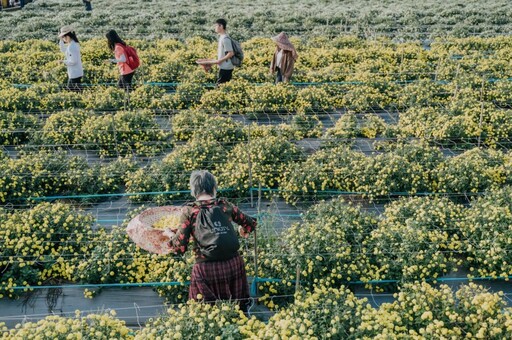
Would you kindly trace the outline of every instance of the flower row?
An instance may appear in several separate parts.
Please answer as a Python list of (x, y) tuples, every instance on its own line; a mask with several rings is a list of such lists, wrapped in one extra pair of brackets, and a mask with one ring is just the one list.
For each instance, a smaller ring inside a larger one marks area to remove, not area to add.
[[(0, 201), (11, 202), (46, 196), (64, 195), (68, 196), (98, 194), (114, 194), (126, 189), (132, 201), (141, 201), (140, 193), (154, 193), (143, 198), (160, 203), (168, 203), (182, 194), (171, 191), (188, 191), (188, 178), (194, 169), (208, 169), (218, 177), (220, 190), (228, 197), (246, 196), (249, 191), (259, 187), (265, 190), (275, 191), (291, 203), (316, 200), (341, 194), (355, 194), (372, 199), (389, 196), (408, 194), (440, 193), (460, 197), (499, 188), (511, 184), (512, 159), (510, 152), (478, 148), (468, 150), (456, 156), (445, 158), (438, 148), (415, 143), (387, 145), (385, 151), (367, 155), (343, 145), (321, 149), (309, 155), (281, 134), (281, 130), (266, 126), (242, 128), (236, 125), (224, 125), (233, 133), (224, 135), (215, 130), (194, 136), (184, 144), (178, 145), (160, 160), (155, 160), (145, 165), (126, 158), (119, 158), (112, 161), (89, 164), (85, 156), (72, 156), (66, 151), (54, 151), (22, 152), (14, 159), (1, 152)], [(242, 142), (218, 142), (215, 138), (226, 140), (233, 138), (248, 139)], [(113, 144), (113, 151), (123, 146), (130, 148), (130, 144)], [(196, 132), (180, 130), (182, 137)], [(301, 131), (290, 129), (289, 134), (301, 135)], [(139, 151), (146, 144), (135, 144)], [(101, 138), (112, 136), (104, 133)]]
[[(430, 49), (425, 49), (418, 43), (396, 43), (386, 39), (371, 41), (349, 37), (336, 37), (332, 39), (320, 36), (303, 41), (297, 38), (291, 38), (299, 54), (293, 78), (296, 82), (355, 82), (372, 80), (403, 81), (434, 78), (441, 81), (460, 79), (474, 74), (483, 75), (488, 79), (505, 79), (512, 76), (512, 68), (508, 62), (508, 50), (512, 44), (509, 37), (458, 39), (449, 39), (434, 41)], [(189, 81), (197, 83), (214, 82), (215, 74), (205, 72), (194, 62), (199, 58), (215, 57), (216, 43), (196, 36), (183, 42), (171, 39), (138, 40), (129, 42), (138, 49), (142, 64), (136, 73), (139, 81), (171, 83)], [(42, 81), (63, 84), (66, 79), (66, 67), (58, 61), (63, 58), (58, 45), (49, 41), (33, 40), (20, 42), (0, 41), (1, 60), (0, 77), (7, 84), (34, 84)], [(243, 43), (245, 57), (243, 66), (235, 71), (235, 77), (258, 83), (269, 82), (272, 78), (268, 70), (275, 46), (270, 39), (253, 38)], [(97, 84), (113, 82), (117, 76), (115, 68), (103, 62), (112, 56), (104, 39), (81, 41), (81, 53), (85, 71), (86, 83)], [(27, 54), (35, 57), (26, 58)]]
[[(330, 287), (339, 287), (345, 284), (363, 283), (378, 290), (393, 289), (404, 282), (439, 280), (446, 274), (459, 270), (468, 273), (469, 277), (482, 277), (507, 278), (512, 276), (512, 261), (509, 244), (512, 233), (512, 188), (507, 187), (474, 200), (468, 208), (441, 197), (426, 197), (402, 199), (385, 205), (382, 216), (372, 215), (359, 206), (350, 205), (339, 199), (319, 203), (308, 210), (302, 221), (286, 230), (275, 230), (271, 216), (259, 216), (258, 273), (252, 265), (253, 243), (246, 240), (243, 249), (248, 275), (266, 279), (255, 283), (269, 307), (285, 303), (275, 296), (287, 296), (293, 291), (297, 282), (306, 290), (311, 290), (318, 283)], [(161, 256), (144, 252), (130, 240), (125, 231), (125, 224), (113, 227), (110, 232), (103, 229), (94, 229), (91, 217), (61, 203), (42, 203), (27, 211), (2, 211), (0, 235), (4, 241), (0, 256), (2, 272), (0, 283), (2, 296), (14, 298), (31, 286), (67, 281), (89, 284), (159, 282), (172, 282), (177, 284), (158, 286), (156, 290), (174, 304), (186, 300), (191, 267), (194, 261), (192, 254), (188, 253), (184, 256)], [(131, 218), (141, 210), (137, 209), (130, 213)], [(96, 291), (87, 291), (86, 296), (93, 296)]]
[(414, 110), (411, 114), (421, 114), (427, 117), (430, 112), (415, 112), (425, 107), (429, 108), (433, 117), (430, 122), (436, 123), (435, 115), (443, 115), (451, 118), (473, 114), (486, 116), (504, 111), (512, 105), (511, 88), (511, 81), (503, 80), (483, 83), (477, 76), (468, 76), (461, 80), (447, 84), (436, 80), (424, 79), (419, 81), (402, 84), (373, 77), (355, 82), (331, 83), (311, 85), (301, 87), (288, 84), (275, 85), (271, 83), (255, 84), (243, 79), (237, 79), (213, 89), (207, 84), (189, 81), (175, 85), (174, 90), (168, 91), (164, 88), (154, 84), (139, 85), (129, 93), (115, 87), (102, 85), (84, 88), (82, 92), (67, 92), (57, 85), (48, 83), (40, 83), (27, 88), (17, 88), (5, 85), (0, 87), (0, 94), (4, 99), (0, 104), (0, 109), (10, 112), (21, 111), (43, 111), (51, 113), (57, 110), (80, 108), (98, 111), (115, 111), (125, 109), (149, 109), (159, 112), (166, 112), (189, 108), (193, 108), (215, 113), (241, 113), (255, 115), (266, 113), (331, 113), (336, 108), (344, 108), (358, 112), (371, 111), (375, 109)]
[[(111, 162), (102, 164), (98, 163), (90, 165), (84, 156), (70, 156), (66, 151), (43, 151), (35, 152), (21, 152), (17, 158), (10, 158), (4, 153), (0, 153), (0, 199), (1, 203), (25, 201), (39, 197), (61, 195), (81, 195), (102, 194), (120, 192), (121, 188), (124, 183), (127, 172), (135, 169), (135, 163), (127, 159), (120, 158)], [(88, 198), (89, 201), (95, 198)]]
[(231, 303), (220, 303), (213, 305), (191, 302), (171, 308), (161, 316), (151, 319), (139, 330), (131, 331), (122, 319), (117, 319), (115, 310), (101, 314), (83, 315), (78, 309), (73, 317), (49, 316), (37, 322), (25, 322), (10, 330), (5, 326), (0, 328), (1, 339), (40, 338), (71, 339), (244, 339), (317, 339), (321, 338), (350, 339), (378, 339), (401, 338), (413, 339), (436, 338), (448, 339), (471, 338), (502, 339), (512, 332), (512, 310), (507, 308), (503, 294), (488, 292), (485, 288), (472, 284), (460, 287), (455, 293), (446, 284), (436, 288), (424, 283), (405, 285), (395, 297), (396, 301), (372, 308), (366, 298), (360, 300), (349, 290), (342, 287), (336, 289), (319, 286), (313, 292), (296, 294), (294, 303), (270, 317), (267, 324), (262, 322), (253, 316), (249, 318)]

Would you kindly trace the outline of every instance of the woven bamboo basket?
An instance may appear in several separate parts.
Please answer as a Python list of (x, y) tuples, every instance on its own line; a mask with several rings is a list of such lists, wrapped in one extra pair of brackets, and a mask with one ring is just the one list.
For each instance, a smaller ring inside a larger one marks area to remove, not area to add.
[[(154, 228), (153, 225), (162, 219), (171, 215), (181, 216), (181, 207), (173, 206), (163, 206), (161, 207), (151, 208), (146, 210), (135, 217), (129, 222), (126, 231), (131, 240), (137, 244), (141, 248), (149, 252), (163, 255), (171, 252), (171, 248), (169, 242), (169, 237), (163, 234), (165, 230), (163, 229)], [(172, 226), (170, 225), (166, 227), (172, 229), (177, 229), (178, 225)]]

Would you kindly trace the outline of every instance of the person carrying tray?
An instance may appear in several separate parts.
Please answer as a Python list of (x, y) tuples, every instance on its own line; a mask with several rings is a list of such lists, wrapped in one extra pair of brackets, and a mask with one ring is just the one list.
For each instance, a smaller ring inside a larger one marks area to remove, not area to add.
[(239, 245), (238, 236), (233, 227), (232, 222), (238, 223), (240, 236), (247, 238), (250, 232), (255, 230), (257, 223), (255, 219), (243, 213), (233, 204), (222, 198), (216, 198), (217, 186), (215, 177), (209, 171), (201, 170), (192, 172), (190, 179), (191, 195), (197, 200), (184, 206), (178, 229), (168, 229), (163, 233), (170, 238), (171, 252), (182, 254), (186, 252), (191, 237), (194, 242), (195, 263), (192, 270), (189, 294), (189, 299), (211, 303), (220, 300), (226, 300), (237, 301), (243, 311), (247, 312), (249, 301), (249, 287), (244, 262), (239, 253)]

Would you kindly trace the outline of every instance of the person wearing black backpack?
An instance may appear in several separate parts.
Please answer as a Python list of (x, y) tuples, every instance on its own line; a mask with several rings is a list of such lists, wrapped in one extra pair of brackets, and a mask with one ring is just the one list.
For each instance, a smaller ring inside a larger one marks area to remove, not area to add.
[(106, 62), (114, 63), (118, 65), (118, 68), (120, 73), (120, 77), (118, 81), (118, 87), (122, 88), (128, 91), (132, 86), (132, 80), (135, 73), (135, 69), (131, 68), (128, 63), (128, 59), (126, 55), (125, 49), (127, 45), (119, 36), (115, 30), (109, 30), (106, 35), (108, 46), (114, 54), (115, 58), (107, 60)]
[(237, 301), (243, 311), (247, 312), (249, 300), (249, 287), (244, 262), (239, 253), (239, 246), (238, 236), (233, 226), (232, 221), (239, 225), (239, 232), (242, 237), (248, 237), (249, 233), (255, 230), (257, 223), (255, 219), (243, 213), (233, 204), (222, 198), (216, 198), (217, 185), (215, 177), (208, 171), (202, 170), (192, 172), (190, 179), (191, 195), (195, 197), (195, 202), (184, 205), (180, 225), (176, 230), (167, 229), (163, 234), (169, 237), (172, 250), (177, 254), (182, 254), (186, 252), (191, 237), (194, 242), (194, 251), (196, 261), (192, 269), (188, 299), (210, 303), (220, 300), (226, 300)]
[(232, 42), (226, 31), (227, 21), (224, 19), (217, 19), (214, 26), (215, 32), (219, 35), (218, 44), (217, 59), (213, 63), (219, 65), (219, 71), (218, 78), (216, 82), (217, 85), (228, 82), (231, 80), (234, 67), (231, 58), (235, 55), (233, 47)]

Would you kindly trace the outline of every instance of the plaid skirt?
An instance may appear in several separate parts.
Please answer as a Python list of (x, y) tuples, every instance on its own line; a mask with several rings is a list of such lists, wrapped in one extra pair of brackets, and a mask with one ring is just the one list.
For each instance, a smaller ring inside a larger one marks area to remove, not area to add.
[[(249, 289), (244, 261), (240, 255), (231, 259), (223, 261), (209, 262), (201, 262), (195, 263), (192, 270), (189, 293), (189, 299), (213, 303), (218, 300), (229, 300), (239, 302), (241, 309), (246, 312), (249, 301)], [(198, 294), (202, 295), (198, 299)]]

